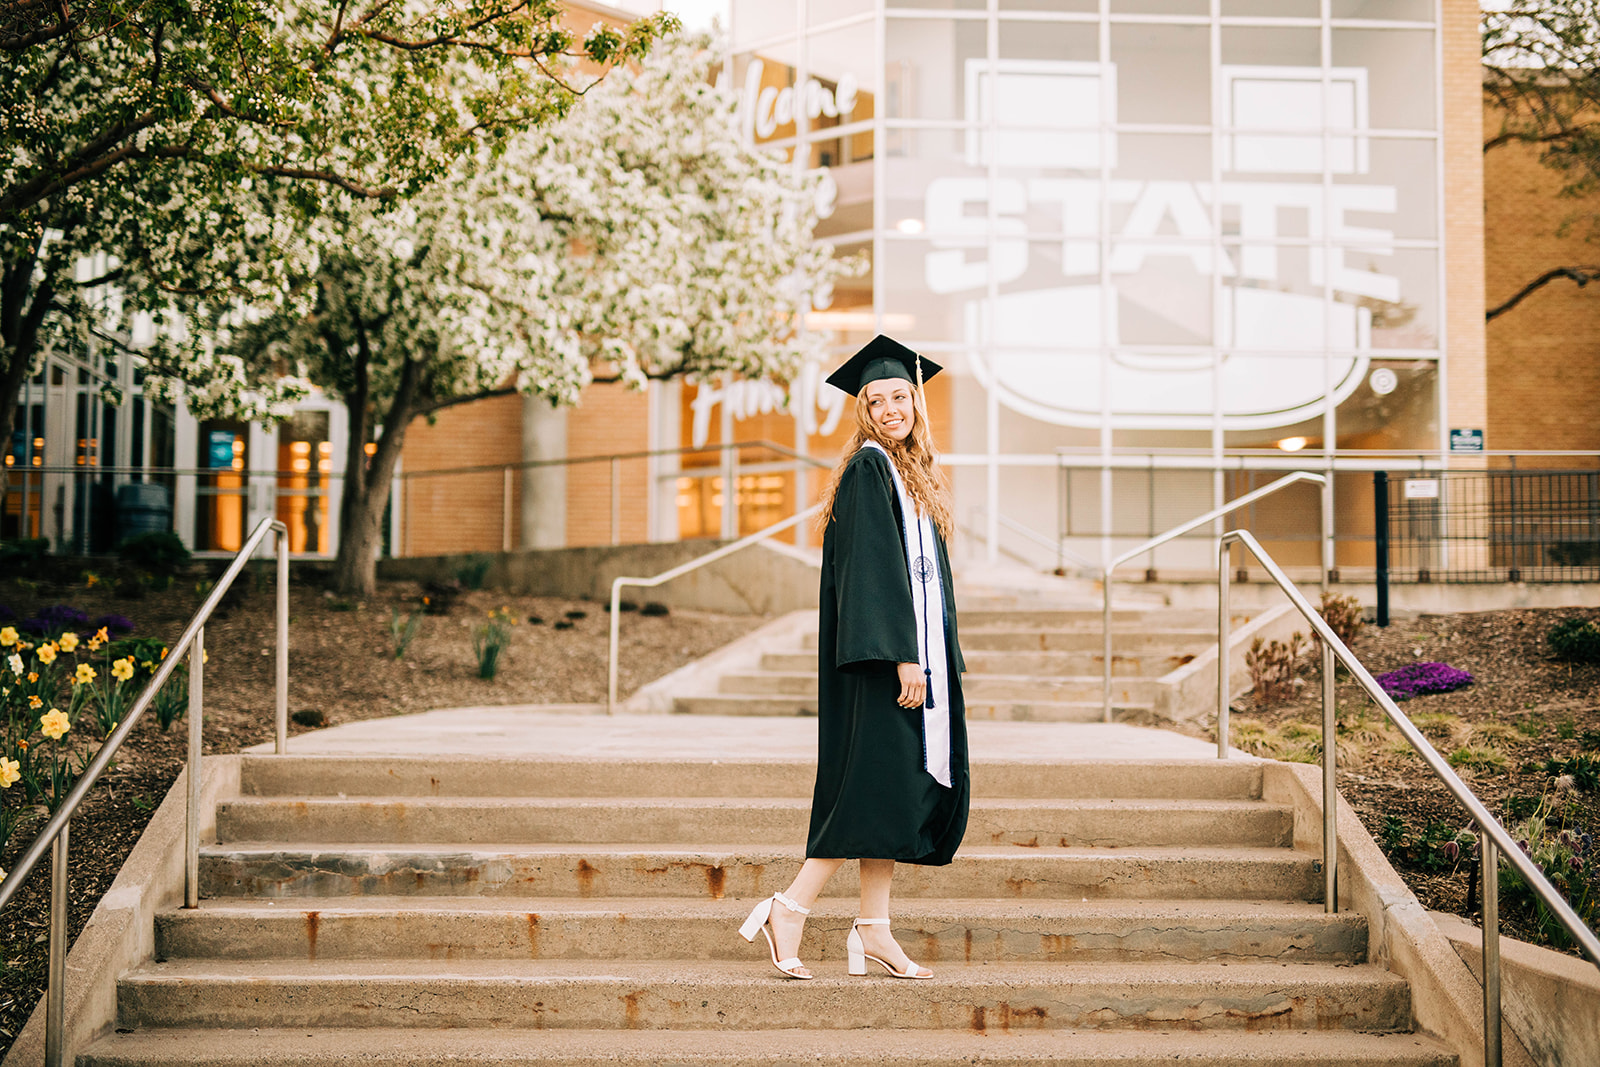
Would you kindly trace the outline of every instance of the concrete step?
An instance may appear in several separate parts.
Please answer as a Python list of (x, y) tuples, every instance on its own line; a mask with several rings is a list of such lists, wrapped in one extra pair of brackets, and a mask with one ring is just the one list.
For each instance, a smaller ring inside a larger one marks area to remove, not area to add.
[[(156, 917), (156, 957), (165, 959), (511, 959), (750, 960), (752, 949), (734, 933), (756, 901), (748, 899), (614, 898), (609, 899), (365, 897), (301, 899), (279, 903), (241, 899), (204, 900), (199, 909), (164, 912)], [(1328, 915), (1320, 905), (1265, 901), (909, 900), (896, 902), (894, 924), (899, 941), (923, 964), (997, 962), (1362, 962), (1368, 953), (1365, 918), (1352, 911)], [(824, 898), (809, 917), (800, 955), (811, 962), (841, 961), (857, 902)]]
[[(969, 674), (1033, 675), (1040, 676), (1101, 676), (1103, 655), (1099, 650), (1078, 652), (987, 652), (962, 649)], [(1140, 654), (1117, 649), (1113, 655), (1114, 677), (1158, 677), (1182, 666), (1193, 658), (1192, 653), (1172, 654), (1156, 651)], [(763, 671), (807, 672), (814, 675), (818, 667), (817, 651), (796, 650), (765, 653), (758, 664)]]
[[(1103, 704), (1097, 693), (1095, 699), (1062, 700), (1040, 699), (1015, 700), (966, 698), (966, 718), (979, 720), (1022, 722), (1098, 722), (1103, 720)], [(732, 716), (790, 717), (815, 717), (818, 712), (816, 696), (773, 696), (718, 694), (676, 697), (672, 708), (675, 714)], [(1113, 698), (1114, 711), (1132, 713), (1150, 710), (1152, 703), (1122, 698), (1115, 692)]]
[[(268, 899), (370, 895), (492, 896), (761, 898), (784, 888), (803, 857), (802, 848), (722, 845), (509, 845), (468, 848), (453, 844), (411, 845), (241, 843), (201, 847), (201, 894), (208, 897), (250, 896)], [(1323, 882), (1314, 856), (1284, 848), (1227, 847), (1065, 848), (1056, 847), (966, 846), (947, 867), (898, 866), (895, 881), (896, 898), (1099, 899), (1168, 899), (1319, 900)], [(829, 884), (829, 895), (846, 896), (858, 892), (853, 865), (847, 865)]]
[[(806, 838), (811, 802), (800, 798), (429, 798), (243, 797), (217, 804), (217, 840), (371, 843), (453, 842), (457, 844), (713, 842), (751, 845)], [(1292, 844), (1292, 809), (1255, 800), (1173, 800), (1111, 799), (1011, 800), (980, 798), (971, 802), (966, 844), (1088, 846), (1178, 845), (1202, 839), (1213, 845), (1240, 844), (1287, 847)]]
[[(960, 643), (964, 656), (975, 651), (1039, 651), (1103, 653), (1102, 629), (1096, 628), (980, 629), (960, 632)], [(1216, 630), (1139, 627), (1132, 624), (1114, 629), (1113, 657), (1153, 652), (1163, 655), (1197, 654), (1216, 643)], [(815, 652), (819, 635), (811, 632), (801, 635), (802, 649)]]
[[(1091, 629), (1098, 633), (1104, 625), (1103, 609), (1098, 606), (1090, 609), (958, 609), (958, 626), (961, 633), (993, 628), (1006, 629)], [(1214, 635), (1217, 617), (1216, 609), (1163, 607), (1158, 609), (1116, 609), (1113, 613), (1112, 627), (1144, 627), (1152, 624), (1165, 628), (1210, 630)], [(1235, 611), (1232, 616), (1240, 624), (1249, 620), (1249, 613)]]
[[(964, 654), (974, 651), (1024, 651), (1103, 652), (1103, 636), (1099, 627), (1092, 629), (1002, 629), (961, 631), (960, 642)], [(1154, 651), (1164, 655), (1196, 654), (1216, 644), (1216, 631), (1136, 628), (1114, 630), (1113, 656)]]
[[(1055, 676), (1016, 674), (982, 674), (970, 671), (962, 677), (962, 692), (968, 704), (1087, 702), (1100, 700), (1104, 683), (1101, 676)], [(817, 675), (814, 668), (810, 671), (783, 672), (769, 671), (724, 674), (719, 678), (719, 696), (800, 696), (814, 700), (817, 694)], [(1120, 703), (1153, 704), (1158, 683), (1155, 679), (1124, 676), (1113, 679)]]
[(869, 980), (851, 979), (836, 961), (816, 981), (798, 982), (780, 977), (753, 947), (748, 962), (458, 960), (444, 966), (433, 960), (233, 961), (184, 960), (155, 963), (125, 975), (118, 982), (119, 1019), (122, 1026), (307, 1027), (534, 1027), (555, 1029), (822, 1030), (982, 1027), (1029, 1029), (1150, 1029), (1174, 1025), (1213, 1030), (1407, 1030), (1410, 1026), (1409, 988), (1404, 981), (1372, 965), (1045, 963), (942, 964), (934, 982), (898, 982), (881, 973)]
[[(440, 757), (380, 755), (299, 755), (245, 754), (241, 759), (241, 791), (245, 796), (516, 797), (616, 797), (624, 788), (645, 796), (812, 798), (816, 770), (814, 761), (779, 759), (689, 759)], [(1114, 797), (1213, 799), (1255, 799), (1261, 797), (1262, 763), (1248, 758), (1237, 759), (1032, 761), (973, 760), (970, 768), (976, 797), (1084, 799)]]
[(872, 1028), (849, 1030), (679, 1031), (483, 1029), (466, 1030), (376, 1029), (319, 1030), (311, 1035), (304, 1029), (145, 1029), (107, 1035), (77, 1057), (78, 1067), (344, 1067), (355, 1062), (376, 1067), (461, 1067), (466, 1064), (518, 1067), (655, 1067), (667, 1063), (691, 1067), (789, 1067), (799, 1063), (849, 1067), (870, 1063), (878, 1067), (1170, 1067), (1177, 1062), (1204, 1067), (1457, 1067), (1457, 1058), (1430, 1036), (1401, 1032), (1377, 1034), (1348, 1031), (1275, 1031), (1269, 1041), (1256, 1033), (1235, 1031), (1187, 1032), (1178, 1024), (1172, 1030), (1131, 1034), (1124, 1031), (1025, 1030), (1013, 1014), (986, 1011), (965, 1021), (962, 1029), (888, 1032)]

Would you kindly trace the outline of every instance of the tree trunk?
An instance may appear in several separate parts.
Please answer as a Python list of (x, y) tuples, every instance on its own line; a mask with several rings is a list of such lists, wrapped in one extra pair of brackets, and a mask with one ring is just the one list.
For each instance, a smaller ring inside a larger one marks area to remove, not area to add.
[(365, 598), (375, 593), (377, 553), (382, 540), (382, 523), (406, 430), (415, 413), (423, 365), (408, 358), (403, 367), (398, 388), (387, 412), (382, 413), (382, 434), (378, 437), (374, 454), (369, 459), (365, 450), (372, 420), (367, 371), (371, 358), (365, 326), (358, 322), (355, 384), (345, 396), (350, 432), (340, 510), (341, 520), (339, 546), (334, 565), (334, 589), (342, 595)]

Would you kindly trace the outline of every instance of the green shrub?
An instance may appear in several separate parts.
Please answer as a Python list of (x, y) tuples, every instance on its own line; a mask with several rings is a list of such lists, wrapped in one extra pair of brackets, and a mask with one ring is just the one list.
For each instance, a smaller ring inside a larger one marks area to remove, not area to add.
[(454, 576), (466, 590), (482, 590), (488, 574), (494, 562), (494, 556), (484, 553), (473, 553), (454, 569)]
[(141, 533), (123, 540), (116, 550), (118, 555), (127, 563), (152, 574), (170, 575), (189, 560), (191, 554), (177, 534), (168, 531)]
[(1548, 643), (1558, 658), (1579, 662), (1600, 662), (1600, 627), (1592, 621), (1574, 618), (1559, 623), (1549, 632)]
[(25, 568), (36, 567), (49, 552), (49, 540), (44, 538), (29, 538), (0, 542), (0, 568)]

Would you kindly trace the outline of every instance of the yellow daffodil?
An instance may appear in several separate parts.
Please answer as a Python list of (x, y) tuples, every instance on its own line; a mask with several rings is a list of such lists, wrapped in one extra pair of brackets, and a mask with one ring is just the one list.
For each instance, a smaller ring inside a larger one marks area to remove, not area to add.
[(209, 654), (208, 650), (202, 649), (202, 664), (209, 664)]
[(102, 646), (103, 642), (97, 638), (91, 638), (87, 643), (86, 647), (89, 652), (97, 652)]
[(29, 672), (26, 679), (30, 684), (38, 682), (39, 676), (37, 672)]
[(43, 701), (38, 695), (30, 695), (28, 698), (28, 703), (30, 710), (36, 710), (43, 706)]
[(96, 640), (103, 643), (110, 640), (108, 630), (106, 627), (99, 628), (94, 636), (94, 640)]
[(91, 588), (99, 582), (99, 576), (89, 571), (85, 576), (85, 584), (87, 588)]
[(118, 681), (126, 681), (133, 677), (134, 671), (134, 659), (130, 656), (116, 661), (112, 664), (111, 673)]
[(59, 639), (59, 646), (61, 651), (69, 653), (74, 652), (79, 643), (79, 637), (74, 633), (69, 632), (63, 634)]
[(167, 647), (163, 646), (160, 653), (160, 659), (163, 660), (167, 657), (169, 651)]
[(67, 716), (57, 708), (52, 708), (40, 718), (40, 728), (42, 733), (51, 740), (58, 740), (67, 733), (70, 728), (70, 723)]
[(6, 626), (0, 629), (0, 646), (8, 647), (17, 644), (19, 640), (19, 636), (17, 630), (11, 626)]
[(144, 670), (149, 671), (153, 673), (155, 669), (155, 665), (152, 661), (142, 661), (140, 665)]
[(40, 662), (46, 665), (52, 664), (55, 660), (57, 656), (57, 646), (53, 643), (47, 643), (39, 648), (36, 653), (36, 656)]
[[(73, 685), (93, 683), (98, 674), (89, 664), (86, 663), (77, 665), (73, 680)], [(115, 673), (115, 667), (112, 672)]]
[(0, 756), (0, 788), (8, 788), (20, 779), (20, 765), (18, 761)]

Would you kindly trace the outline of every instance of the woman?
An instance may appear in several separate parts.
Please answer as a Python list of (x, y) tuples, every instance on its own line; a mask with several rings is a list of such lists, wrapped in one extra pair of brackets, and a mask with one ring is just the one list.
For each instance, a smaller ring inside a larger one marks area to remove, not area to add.
[(887, 337), (878, 336), (830, 377), (827, 381), (856, 396), (856, 430), (825, 494), (819, 642), (819, 758), (806, 861), (789, 888), (758, 904), (740, 932), (749, 941), (764, 933), (774, 966), (791, 978), (814, 977), (797, 957), (805, 916), (830, 877), (849, 858), (860, 859), (861, 909), (846, 942), (850, 974), (863, 975), (870, 959), (898, 978), (927, 979), (933, 974), (910, 960), (889, 932), (890, 883), (896, 861), (927, 865), (948, 865), (965, 831), (970, 793), (954, 602), (946, 544), (954, 526), (949, 491), (935, 466), (936, 455), (920, 381), (941, 368)]

